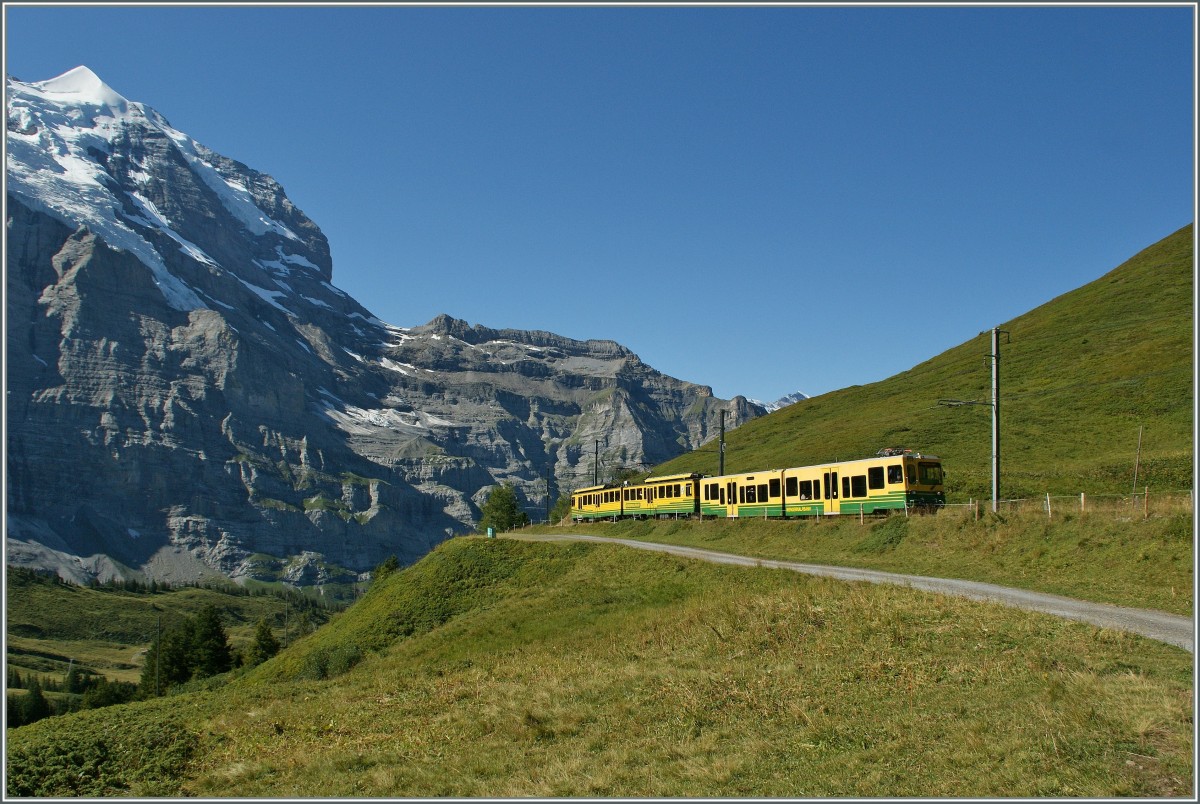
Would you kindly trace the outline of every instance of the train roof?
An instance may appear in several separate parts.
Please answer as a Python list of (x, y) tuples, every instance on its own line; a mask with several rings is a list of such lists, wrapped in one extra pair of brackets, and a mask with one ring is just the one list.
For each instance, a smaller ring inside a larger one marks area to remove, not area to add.
[(697, 473), (683, 473), (679, 474), (664, 476), (648, 477), (640, 483), (646, 483), (665, 482), (681, 480), (693, 480), (702, 476)]

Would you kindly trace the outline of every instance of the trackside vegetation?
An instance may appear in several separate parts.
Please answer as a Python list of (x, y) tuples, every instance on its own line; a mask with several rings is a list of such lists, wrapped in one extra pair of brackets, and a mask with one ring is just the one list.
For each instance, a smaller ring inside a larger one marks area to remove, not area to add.
[(848, 517), (785, 522), (773, 520), (639, 521), (533, 528), (527, 532), (556, 533), (571, 529), (583, 533), (689, 546), (763, 558), (867, 568), (902, 573), (988, 582), (1135, 608), (1152, 608), (1185, 615), (1193, 614), (1194, 518), (1190, 510), (1144, 519), (1140, 516), (1063, 512), (1052, 518), (1039, 511), (976, 514), (972, 511), (948, 509), (938, 514), (906, 517), (896, 514), (884, 519)]
[[(609, 545), (552, 544), (464, 536), (445, 543), (419, 564), (392, 573), (332, 623), (219, 689), (54, 718), (9, 732), (9, 795), (384, 796), (817, 796), (1184, 796), (1192, 790), (1191, 656), (1178, 648), (1073, 622), (895, 587), (842, 583), (778, 571), (713, 565)], [(357, 650), (362, 658), (320, 679), (304, 672), (317, 656)]]

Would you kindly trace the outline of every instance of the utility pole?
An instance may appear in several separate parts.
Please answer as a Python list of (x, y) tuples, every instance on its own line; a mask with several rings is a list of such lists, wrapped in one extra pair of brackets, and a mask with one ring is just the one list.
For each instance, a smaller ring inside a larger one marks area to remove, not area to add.
[(940, 399), (937, 404), (944, 406), (990, 405), (992, 412), (992, 512), (997, 514), (1000, 495), (1000, 340), (1000, 334), (1008, 335), (1008, 332), (995, 327), (991, 331), (991, 351), (989, 355), (991, 361), (992, 381), (991, 402), (968, 401), (952, 399)]
[(720, 413), (719, 457), (719, 467), (718, 476), (724, 476), (725, 447), (725, 424), (726, 410), (722, 409)]
[(1143, 427), (1145, 426), (1139, 425), (1139, 432), (1137, 450), (1135, 456), (1135, 467), (1133, 483), (1133, 487), (1131, 493), (1131, 508), (1134, 503), (1135, 499), (1138, 476), (1140, 465), (1140, 452), (1142, 443)]
[(159, 614), (157, 619), (155, 657), (155, 695), (157, 698), (160, 694), (160, 668), (161, 646), (161, 614)]
[(594, 465), (594, 478), (593, 485), (599, 485), (598, 480), (598, 466), (599, 438), (595, 442)]
[(546, 469), (546, 521), (548, 525), (550, 523), (551, 505), (551, 492), (550, 488), (551, 474), (551, 467), (548, 462)]
[(992, 388), (992, 512), (997, 514), (1000, 491), (1000, 365), (999, 336), (1001, 331), (998, 327), (991, 330)]

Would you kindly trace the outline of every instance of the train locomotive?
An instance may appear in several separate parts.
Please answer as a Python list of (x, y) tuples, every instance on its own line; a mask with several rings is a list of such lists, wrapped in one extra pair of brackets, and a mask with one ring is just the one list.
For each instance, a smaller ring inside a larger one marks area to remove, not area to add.
[(570, 518), (576, 522), (638, 518), (785, 518), (853, 514), (885, 514), (891, 511), (936, 511), (945, 505), (944, 475), (939, 457), (903, 449), (884, 449), (871, 458), (773, 470), (711, 476), (694, 473), (652, 477), (636, 483), (595, 485), (577, 490), (571, 496)]

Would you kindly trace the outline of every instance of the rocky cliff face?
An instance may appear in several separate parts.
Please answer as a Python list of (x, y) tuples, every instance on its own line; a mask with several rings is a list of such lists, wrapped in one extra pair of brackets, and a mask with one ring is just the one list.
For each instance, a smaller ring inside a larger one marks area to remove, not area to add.
[(612, 341), (575, 341), (547, 333), (487, 329), (443, 316), (414, 329), (386, 325), (333, 285), (329, 246), (317, 226), (292, 205), (275, 180), (196, 144), (150, 108), (125, 100), (84, 68), (34, 85), (9, 80), (8, 135), (7, 408), (8, 561), (53, 569), (74, 580), (138, 573), (174, 582), (215, 574), (323, 583), (368, 570), (390, 553), (412, 562), (451, 533), (469, 529), (490, 487), (513, 481), (533, 510), (544, 510), (547, 482), (554, 493), (590, 482), (594, 462), (603, 470), (655, 464), (711, 439), (722, 409), (731, 427), (763, 412), (743, 399), (717, 401), (709, 389), (663, 376)]

